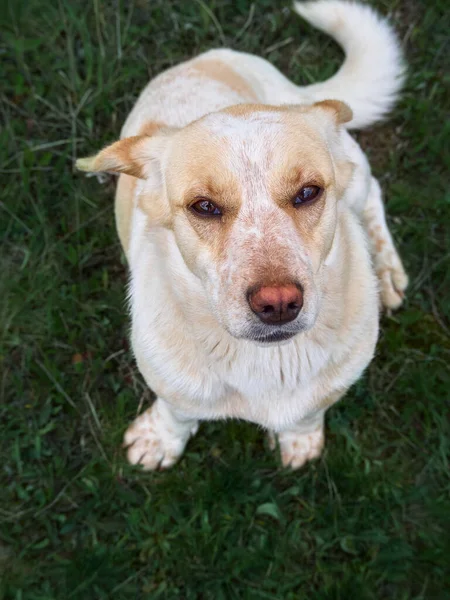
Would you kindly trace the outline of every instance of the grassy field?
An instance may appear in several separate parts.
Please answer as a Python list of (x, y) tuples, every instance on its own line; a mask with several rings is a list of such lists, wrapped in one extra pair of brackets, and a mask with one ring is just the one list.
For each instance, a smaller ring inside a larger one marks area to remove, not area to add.
[(0, 598), (20, 600), (186, 599), (219, 600), (248, 599), (444, 599), (450, 597), (449, 402), (449, 248), (450, 205), (448, 192), (449, 126), (446, 99), (449, 18), (447, 1), (387, 0), (375, 2), (382, 13), (390, 15), (402, 39), (410, 68), (405, 92), (390, 121), (358, 135), (386, 192), (390, 225), (412, 280), (405, 307), (394, 316), (384, 317), (377, 355), (364, 377), (327, 416), (327, 447), (322, 459), (295, 473), (282, 470), (276, 457), (268, 450), (263, 432), (250, 424), (235, 422), (204, 424), (178, 466), (168, 472), (145, 474), (125, 463), (121, 442), (126, 425), (151, 398), (133, 362), (127, 339), (128, 326), (124, 300), (127, 272), (113, 225), (113, 179), (103, 184), (73, 172), (74, 160), (117, 138), (124, 119), (147, 80), (164, 69), (211, 47), (225, 45), (265, 56), (299, 84), (331, 76), (343, 57), (334, 42), (303, 24), (281, 0), (214, 0), (58, 1), (17, 0), (0, 8), (1, 56), (0, 209), (2, 249), (0, 275), (0, 400)]

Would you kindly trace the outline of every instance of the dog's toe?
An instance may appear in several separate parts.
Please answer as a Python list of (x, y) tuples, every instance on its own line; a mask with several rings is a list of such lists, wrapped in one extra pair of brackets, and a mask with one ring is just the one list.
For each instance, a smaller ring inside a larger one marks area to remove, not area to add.
[(144, 437), (140, 437), (128, 448), (127, 453), (128, 461), (132, 464), (137, 465), (139, 464), (143, 466), (144, 470), (156, 470), (161, 463), (164, 457), (163, 449), (159, 440)]
[(321, 454), (323, 450), (325, 440), (323, 426), (315, 431), (308, 433), (282, 432), (278, 436), (283, 467), (289, 467), (295, 470), (300, 468), (309, 461), (318, 458)]
[(186, 439), (175, 435), (171, 430), (164, 426), (158, 420), (152, 412), (151, 408), (135, 419), (126, 432), (124, 438), (124, 446), (127, 447), (127, 458), (130, 463), (134, 465), (142, 465), (144, 470), (152, 470), (168, 468), (175, 464), (183, 452), (186, 443)]
[(402, 266), (398, 268), (394, 268), (391, 272), (392, 280), (397, 291), (400, 292), (404, 292), (408, 286), (409, 280), (407, 275)]
[(391, 268), (380, 269), (377, 273), (380, 284), (380, 288), (381, 302), (385, 308), (394, 310), (400, 307), (403, 302), (405, 296), (404, 291), (408, 284), (408, 278), (402, 267), (398, 268), (393, 267)]

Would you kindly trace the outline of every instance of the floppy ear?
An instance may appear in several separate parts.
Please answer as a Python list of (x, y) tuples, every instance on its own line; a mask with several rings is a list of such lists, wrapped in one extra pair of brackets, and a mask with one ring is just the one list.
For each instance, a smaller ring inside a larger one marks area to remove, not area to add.
[(114, 143), (102, 150), (96, 155), (91, 157), (78, 159), (75, 164), (76, 168), (82, 171), (95, 172), (106, 172), (123, 173), (141, 179), (147, 179), (154, 173), (159, 171), (159, 161), (171, 130), (166, 130), (165, 132), (154, 136), (142, 135), (125, 138)]
[[(154, 134), (154, 130), (149, 133), (148, 128), (143, 130), (144, 135), (125, 138), (114, 143), (102, 150), (95, 156), (80, 159), (76, 161), (76, 168), (83, 171), (94, 172), (110, 172), (124, 174), (147, 181), (144, 188), (138, 195), (139, 206), (147, 215), (153, 224), (158, 224), (164, 226), (170, 226), (171, 213), (169, 205), (161, 192), (163, 182), (161, 161), (171, 135), (176, 129), (167, 128)], [(116, 201), (116, 214), (118, 226), (123, 231), (122, 238), (127, 240), (127, 219), (129, 219), (129, 209), (124, 209), (134, 195), (127, 191), (125, 201)], [(117, 198), (121, 198), (120, 183), (117, 192)], [(122, 177), (122, 185), (126, 185), (125, 181)]]
[(332, 116), (338, 125), (351, 121), (353, 117), (353, 113), (351, 109), (348, 105), (341, 101), (337, 100), (322, 100), (324, 101), (317, 102), (312, 105), (312, 108), (314, 108), (328, 112), (330, 116)]

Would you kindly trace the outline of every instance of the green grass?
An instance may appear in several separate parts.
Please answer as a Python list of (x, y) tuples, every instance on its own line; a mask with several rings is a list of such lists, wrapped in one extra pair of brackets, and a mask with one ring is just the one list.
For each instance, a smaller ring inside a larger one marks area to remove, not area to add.
[(322, 459), (296, 473), (282, 470), (257, 426), (236, 422), (204, 424), (178, 466), (169, 472), (145, 474), (127, 465), (121, 447), (122, 433), (140, 405), (152, 399), (135, 367), (128, 344), (125, 304), (126, 268), (113, 226), (113, 181), (102, 185), (73, 171), (74, 160), (117, 138), (121, 126), (138, 93), (151, 76), (206, 49), (224, 44), (265, 56), (299, 84), (329, 77), (343, 57), (336, 45), (289, 13), (283, 0), (145, 1), (17, 0), (0, 8), (1, 105), (0, 158), (1, 193), (0, 345), (0, 598), (22, 600), (167, 599), (442, 599), (449, 598), (449, 389), (449, 245), (450, 207), (448, 191), (449, 127), (446, 99), (449, 17), (446, 1), (379, 0), (376, 4), (384, 14), (390, 14), (402, 38), (410, 68), (409, 83), (390, 121), (358, 135), (386, 192), (389, 222), (412, 280), (405, 307), (392, 317), (384, 317), (377, 355), (364, 377), (327, 416), (327, 447)]

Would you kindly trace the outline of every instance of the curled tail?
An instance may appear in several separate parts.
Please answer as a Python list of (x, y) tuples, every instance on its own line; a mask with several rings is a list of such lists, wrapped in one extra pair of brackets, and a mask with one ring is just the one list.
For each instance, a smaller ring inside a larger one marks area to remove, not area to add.
[(300, 92), (308, 103), (328, 99), (336, 99), (346, 102), (353, 110), (353, 118), (346, 126), (351, 129), (367, 127), (379, 120), (393, 107), (405, 77), (405, 66), (397, 37), (390, 24), (367, 5), (340, 0), (319, 0), (294, 3), (294, 10), (313, 26), (323, 31), (335, 39), (344, 50), (346, 55), (344, 63), (336, 74), (327, 81), (300, 88)]

